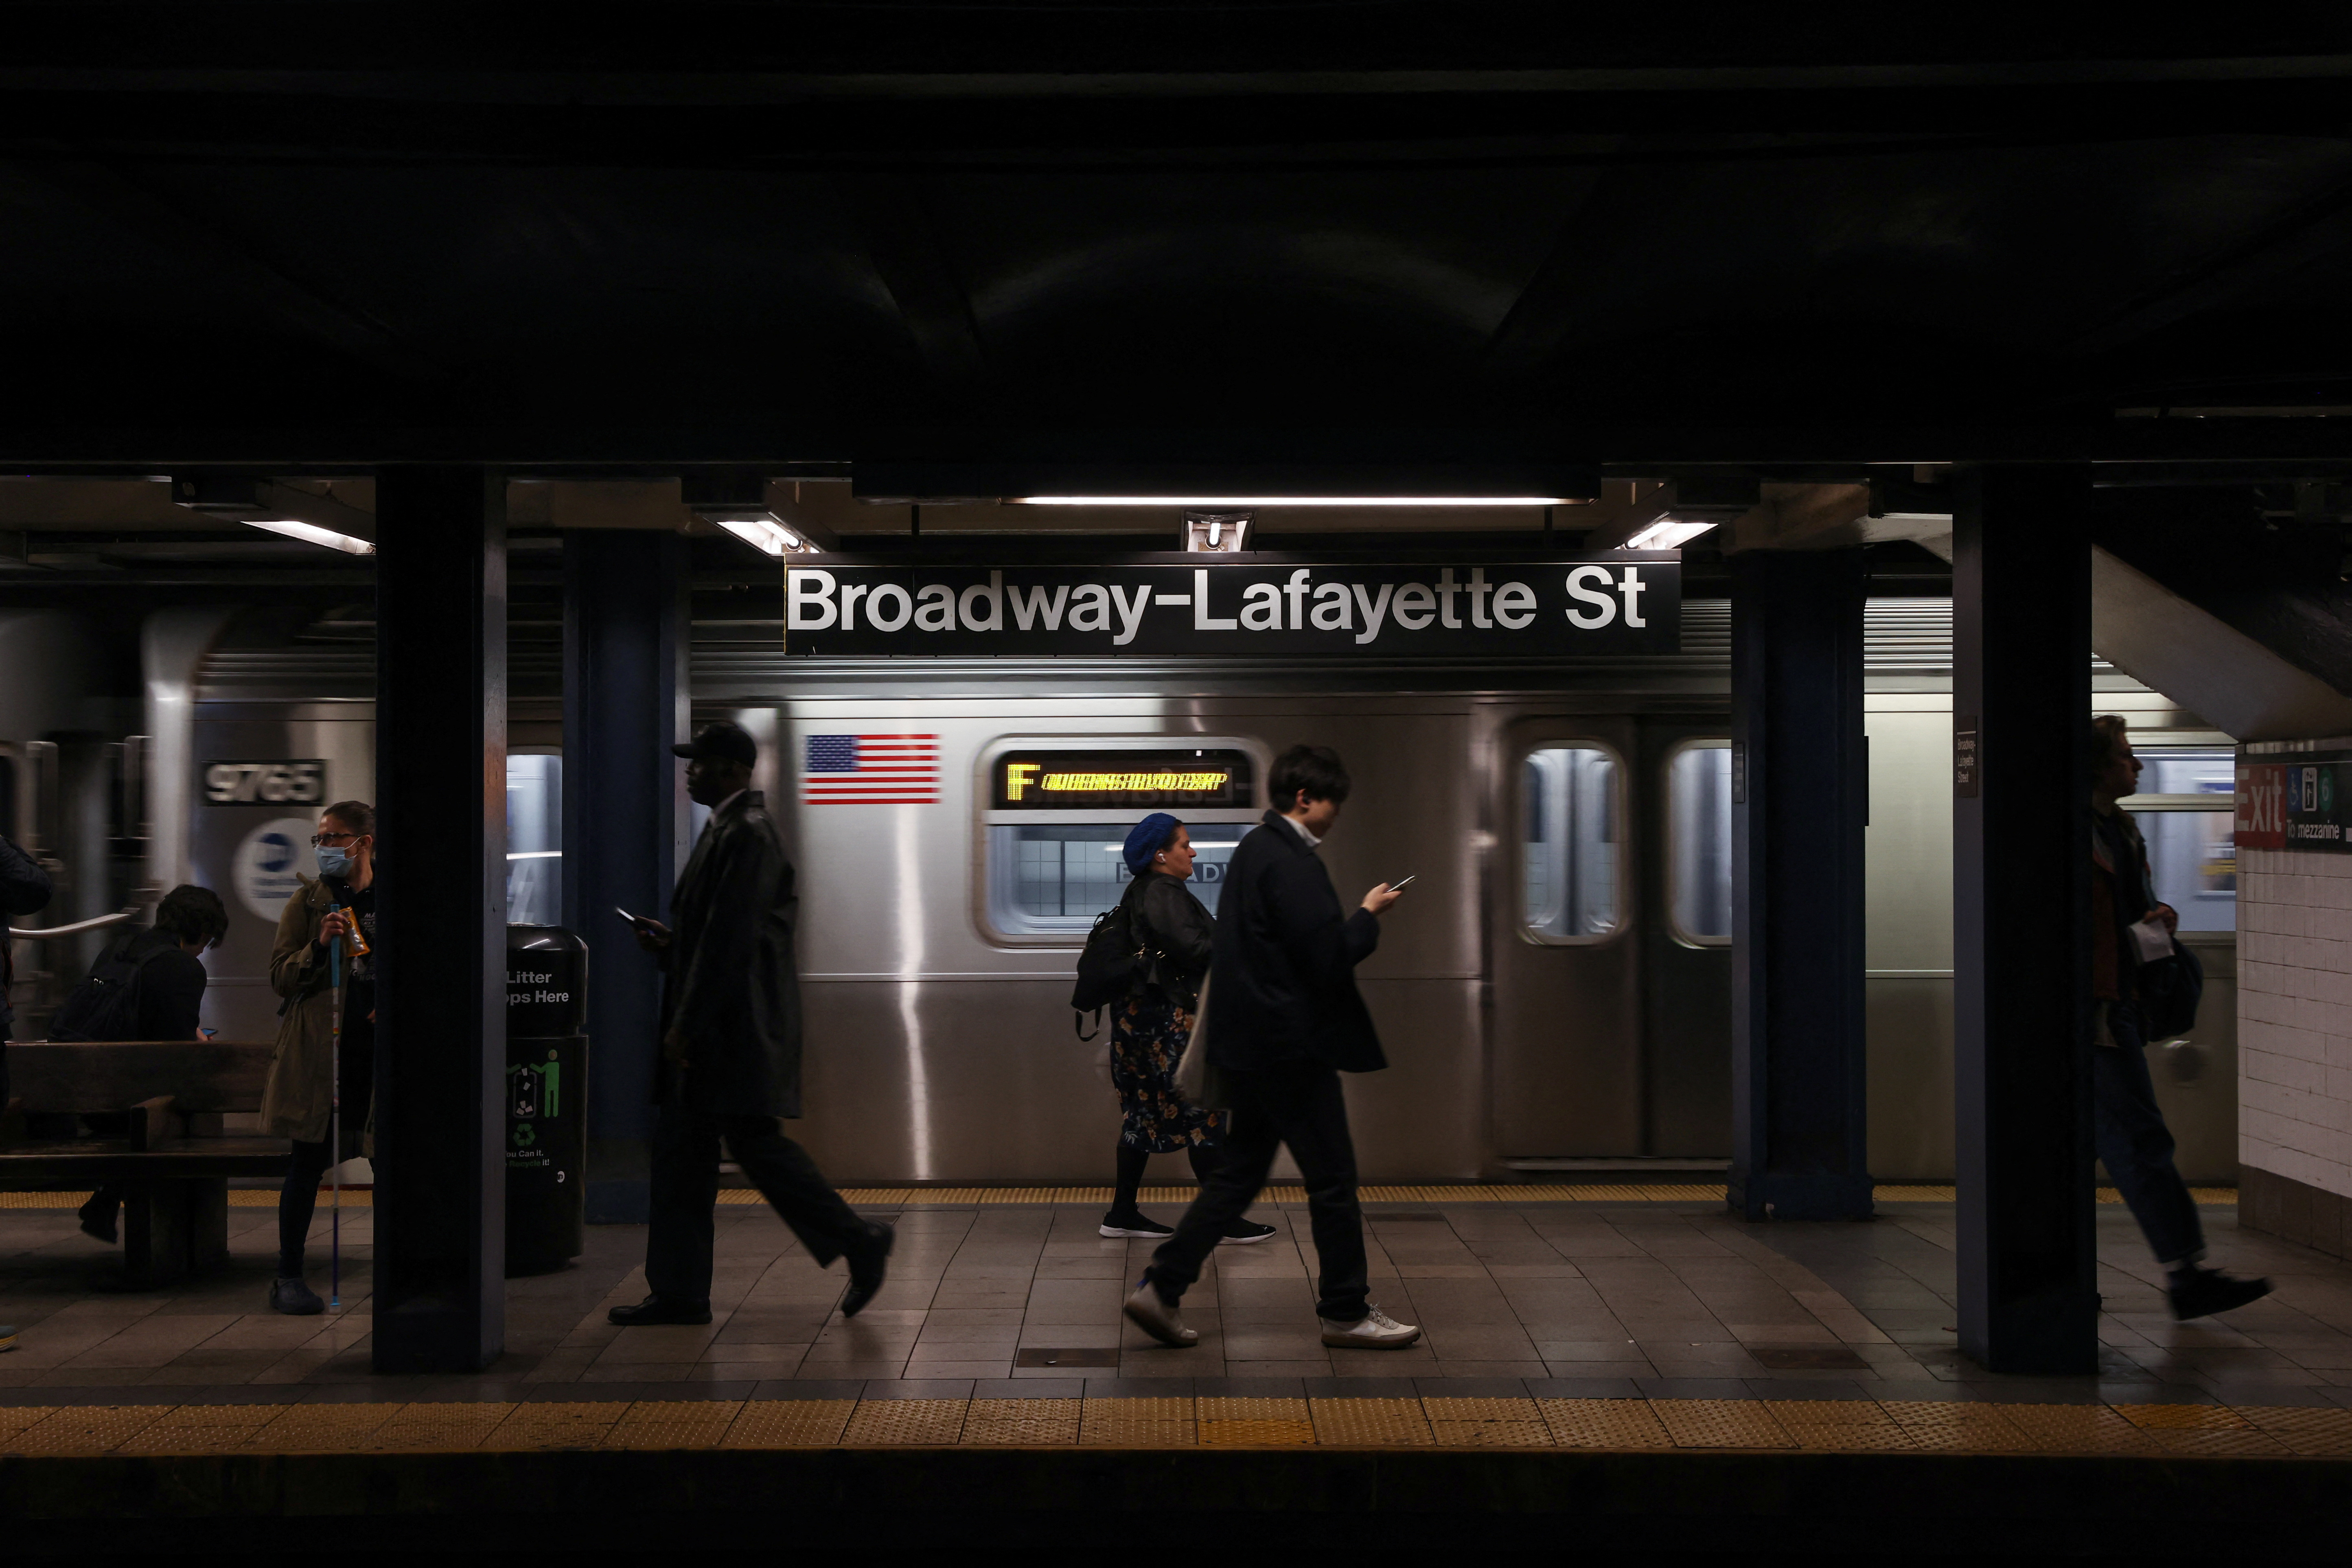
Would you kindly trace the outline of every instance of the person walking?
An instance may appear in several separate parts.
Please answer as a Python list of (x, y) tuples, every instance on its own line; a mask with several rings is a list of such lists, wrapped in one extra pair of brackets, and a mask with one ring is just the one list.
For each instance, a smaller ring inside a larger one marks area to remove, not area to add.
[(658, 1114), (653, 1143), (646, 1300), (609, 1310), (609, 1321), (623, 1326), (709, 1323), (721, 1139), (740, 1167), (821, 1267), (845, 1257), (850, 1279), (839, 1311), (854, 1318), (881, 1289), (895, 1233), (856, 1214), (780, 1123), (800, 1115), (801, 1014), (793, 942), (798, 907), (794, 870), (760, 793), (749, 789), (758, 753), (753, 737), (738, 724), (719, 721), (672, 750), (686, 759), (689, 798), (713, 810), (673, 893), (672, 925), (635, 916), (636, 940), (664, 968), (662, 1035), (653, 1085)]
[(2133, 752), (2124, 718), (2104, 714), (2094, 721), (2092, 745), (2092, 971), (2094, 1004), (2094, 1121), (2096, 1152), (2166, 1272), (2168, 1299), (2176, 1320), (2189, 1320), (2241, 1307), (2271, 1292), (2268, 1279), (2244, 1279), (2200, 1267), (2206, 1247), (2197, 1206), (2174, 1162), (2175, 1143), (2155, 1096), (2145, 1052), (2145, 1026), (2137, 1003), (2141, 959), (2133, 927), (2158, 921), (2168, 937), (2177, 931), (2178, 912), (2154, 898), (2144, 837), (2117, 801), (2135, 793), (2144, 764)]
[[(184, 884), (172, 889), (159, 904), (152, 926), (111, 942), (86, 981), (52, 1017), (48, 1033), (51, 1040), (201, 1041), (200, 1013), (208, 978), (200, 955), (226, 937), (227, 914), (217, 894), (203, 887)], [(111, 1184), (100, 1186), (79, 1209), (79, 1228), (94, 1238), (112, 1245), (119, 1237), (118, 1216), (124, 1195), (122, 1187)], [(102, 984), (127, 987), (119, 1004), (104, 1005)], [(89, 1124), (128, 1121), (120, 1112), (85, 1119)]]
[(1326, 1345), (1394, 1350), (1415, 1342), (1421, 1329), (1391, 1320), (1368, 1300), (1368, 1265), (1352, 1149), (1339, 1073), (1379, 1070), (1386, 1064), (1371, 1019), (1355, 983), (1354, 968), (1378, 946), (1380, 916), (1400, 895), (1386, 883), (1375, 886), (1345, 915), (1317, 848), (1335, 826), (1351, 781), (1335, 751), (1299, 744), (1278, 756), (1268, 777), (1273, 807), (1237, 847), (1229, 864), (1215, 930), (1204, 1047), (1224, 1079), (1232, 1106), (1223, 1157), (1123, 1306), (1126, 1316), (1163, 1344), (1197, 1344), (1198, 1332), (1181, 1323), (1179, 1304), (1224, 1230), (1261, 1192), (1279, 1148), (1287, 1146), (1301, 1169), (1320, 1271), (1317, 1312)]
[[(1197, 857), (1187, 827), (1171, 814), (1152, 813), (1136, 825), (1123, 844), (1122, 858), (1133, 879), (1123, 896), (1139, 944), (1158, 955), (1126, 1000), (1113, 1008), (1109, 1051), (1112, 1081), (1122, 1110), (1114, 1202), (1098, 1227), (1104, 1237), (1166, 1239), (1174, 1230), (1141, 1214), (1139, 1191), (1150, 1155), (1183, 1151), (1204, 1187), (1220, 1156), (1216, 1149), (1221, 1116), (1187, 1103), (1174, 1084), (1175, 1072), (1192, 1031), (1201, 987), (1210, 969), (1215, 923), (1187, 886)], [(1236, 1216), (1219, 1237), (1223, 1245), (1248, 1245), (1276, 1236), (1276, 1227)]]
[[(375, 815), (370, 804), (347, 799), (326, 807), (311, 842), (320, 873), (316, 881), (300, 876), (278, 919), (269, 967), (271, 985), (285, 1001), (260, 1111), (264, 1132), (290, 1139), (293, 1152), (278, 1202), (278, 1262), (268, 1301), (273, 1310), (290, 1315), (320, 1314), (326, 1304), (303, 1279), (306, 1244), (320, 1181), (331, 1167), (356, 1152), (373, 1153), (368, 1129), (374, 1072), (374, 969), (378, 942), (373, 862)], [(331, 1149), (331, 1125), (339, 1134)]]

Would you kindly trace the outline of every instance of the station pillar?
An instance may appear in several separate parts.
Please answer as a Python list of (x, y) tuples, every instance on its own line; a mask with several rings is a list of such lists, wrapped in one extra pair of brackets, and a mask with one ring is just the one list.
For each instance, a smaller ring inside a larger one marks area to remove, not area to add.
[(564, 714), (566, 752), (563, 825), (565, 924), (590, 940), (587, 1221), (591, 1224), (642, 1224), (648, 1218), (651, 1090), (658, 1037), (662, 976), (653, 960), (638, 951), (614, 908), (667, 920), (668, 900), (686, 846), (688, 821), (680, 767), (669, 746), (687, 736), (690, 714), (688, 542), (677, 534), (628, 531), (577, 531), (564, 541)]
[(392, 466), (378, 472), (377, 687), (378, 952), (373, 1364), (379, 1373), (473, 1372), (488, 1365), (503, 1350), (506, 826), (505, 816), (507, 576), (503, 476), (478, 467)]
[(1864, 849), (1868, 787), (1863, 709), (1864, 572), (1860, 551), (1747, 552), (1733, 557), (1733, 752), (1732, 764), (1734, 1157), (1727, 1193), (1732, 1208), (1750, 1219), (1863, 1219), (1873, 1212), (1867, 1160), (1864, 1012)]
[(2090, 720), (2090, 469), (2074, 465), (1963, 465), (1955, 471), (1954, 917), (1958, 1333), (1962, 1352), (1994, 1372), (2090, 1373), (2097, 1365), (2088, 957), (2090, 819), (2085, 763)]

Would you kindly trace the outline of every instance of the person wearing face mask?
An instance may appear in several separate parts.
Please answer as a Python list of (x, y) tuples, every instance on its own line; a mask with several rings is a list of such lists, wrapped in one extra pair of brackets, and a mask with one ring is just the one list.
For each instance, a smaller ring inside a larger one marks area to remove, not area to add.
[(793, 942), (799, 910), (795, 873), (761, 793), (751, 789), (757, 742), (738, 724), (719, 721), (672, 751), (685, 759), (688, 797), (712, 811), (673, 892), (670, 923), (633, 916), (637, 942), (663, 969), (662, 1034), (652, 1089), (658, 1111), (652, 1146), (645, 1301), (607, 1312), (616, 1326), (709, 1323), (720, 1143), (821, 1268), (845, 1258), (849, 1282), (838, 1307), (842, 1318), (855, 1317), (882, 1288), (894, 1232), (860, 1217), (828, 1183), (803, 1148), (783, 1133), (782, 1119), (800, 1116), (801, 1013)]
[[(260, 1109), (264, 1132), (292, 1141), (292, 1157), (279, 1201), (279, 1258), (269, 1298), (271, 1310), (291, 1315), (319, 1314), (325, 1304), (303, 1279), (305, 1247), (320, 1181), (331, 1167), (365, 1143), (374, 1072), (374, 966), (377, 938), (373, 861), (375, 816), (371, 805), (345, 800), (326, 807), (312, 842), (320, 875), (289, 897), (279, 918), (270, 964), (271, 985), (282, 998), (280, 1026)], [(342, 943), (340, 1061), (336, 1047), (335, 942)], [(341, 1092), (340, 1129), (343, 1149), (330, 1150), (330, 1122), (338, 1082)]]

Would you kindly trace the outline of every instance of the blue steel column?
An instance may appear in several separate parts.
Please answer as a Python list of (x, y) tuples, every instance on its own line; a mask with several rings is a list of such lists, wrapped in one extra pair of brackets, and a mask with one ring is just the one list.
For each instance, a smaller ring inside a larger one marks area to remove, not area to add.
[(377, 1174), (373, 1364), (378, 1372), (472, 1372), (488, 1365), (503, 1351), (506, 751), (507, 563), (503, 476), (478, 467), (390, 467), (378, 473), (377, 908), (381, 931), (374, 1123)]
[(2089, 469), (2054, 466), (1962, 467), (1955, 474), (1955, 1043), (1957, 1089), (1958, 1334), (1964, 1353), (2000, 1373), (2085, 1373), (2097, 1366), (2087, 938), (2090, 824), (2085, 768), (2090, 698)]
[(1733, 966), (1734, 1158), (1728, 1194), (1731, 1207), (1750, 1219), (1859, 1219), (1872, 1215), (1872, 1181), (1867, 1170), (1865, 1037), (1864, 1004), (1866, 773), (1863, 716), (1864, 574), (1859, 551), (1790, 552), (1749, 552), (1733, 557)]
[(686, 822), (680, 769), (668, 747), (686, 735), (688, 711), (688, 567), (686, 540), (673, 533), (580, 531), (565, 538), (565, 753), (563, 824), (565, 923), (587, 938), (594, 959), (588, 993), (590, 1050), (587, 1218), (592, 1225), (646, 1222), (651, 1085), (658, 1032), (660, 974), (635, 947), (614, 908), (666, 919)]

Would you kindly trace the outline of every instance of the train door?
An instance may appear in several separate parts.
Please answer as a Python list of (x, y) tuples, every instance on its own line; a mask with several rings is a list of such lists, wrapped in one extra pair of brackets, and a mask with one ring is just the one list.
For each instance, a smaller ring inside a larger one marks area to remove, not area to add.
[(1488, 928), (1493, 1030), (1493, 1123), (1498, 1153), (1507, 1162), (1669, 1156), (1721, 1157), (1729, 1148), (1729, 780), (1727, 724), (1697, 717), (1524, 716), (1501, 725), (1494, 820), (1498, 826)]

